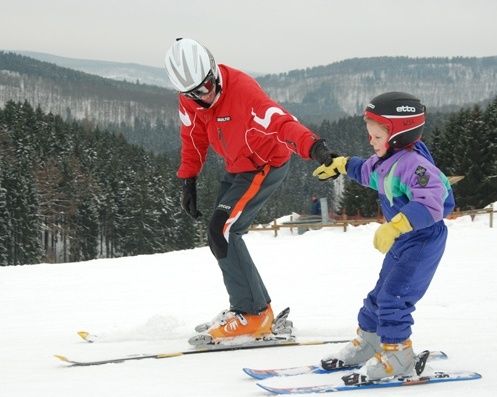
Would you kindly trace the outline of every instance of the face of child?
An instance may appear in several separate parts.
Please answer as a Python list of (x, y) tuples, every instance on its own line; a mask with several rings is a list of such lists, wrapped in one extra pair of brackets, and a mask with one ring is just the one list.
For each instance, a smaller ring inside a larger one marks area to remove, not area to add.
[(376, 155), (380, 157), (384, 156), (387, 152), (388, 148), (387, 142), (389, 137), (386, 127), (376, 122), (371, 120), (366, 120), (366, 126), (368, 131), (370, 142)]

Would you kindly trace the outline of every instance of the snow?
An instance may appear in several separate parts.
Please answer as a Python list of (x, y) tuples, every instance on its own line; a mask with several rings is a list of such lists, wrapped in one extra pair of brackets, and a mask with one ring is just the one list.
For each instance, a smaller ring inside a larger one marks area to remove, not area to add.
[[(227, 297), (219, 269), (208, 248), (203, 248), (145, 256), (90, 261), (82, 263), (52, 264), (0, 268), (0, 396), (10, 397), (167, 396), (268, 396), (240, 371), (242, 367), (261, 368), (295, 366), (319, 362), (322, 356), (339, 349), (342, 345), (326, 345), (276, 348), (182, 356), (157, 360), (145, 360), (91, 367), (67, 368), (52, 355), (61, 354), (76, 359), (101, 359), (139, 353), (166, 353), (184, 350), (196, 324), (210, 319), (227, 306)], [(448, 221), (449, 239), (445, 255), (429, 290), (417, 307), (412, 339), (416, 350), (443, 350), (450, 356), (449, 360), (430, 363), (433, 368), (476, 371), (484, 375), (481, 380), (391, 390), (355, 391), (346, 395), (379, 396), (435, 396), (440, 397), (493, 396), (497, 387), (497, 330), (496, 289), (497, 227), (489, 228), (489, 215), (480, 215), (473, 221), (468, 217)], [(271, 232), (251, 232), (245, 238), (273, 300), (275, 313), (289, 305), (298, 336), (309, 338), (346, 339), (354, 337), (357, 312), (365, 295), (375, 284), (383, 256), (372, 248), (373, 233), (378, 224), (351, 227), (345, 232), (339, 227), (310, 231), (300, 236), (285, 229), (275, 238)], [(80, 340), (75, 332), (85, 330), (99, 334), (98, 343), (89, 344)], [(322, 375), (321, 382), (326, 382), (333, 375)]]

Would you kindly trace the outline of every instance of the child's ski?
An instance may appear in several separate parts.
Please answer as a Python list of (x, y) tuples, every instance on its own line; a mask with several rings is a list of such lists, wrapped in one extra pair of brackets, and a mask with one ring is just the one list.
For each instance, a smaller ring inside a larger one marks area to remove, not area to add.
[(424, 384), (472, 380), (481, 378), (480, 374), (474, 372), (460, 371), (455, 372), (449, 371), (437, 371), (430, 375), (426, 375), (409, 377), (398, 377), (391, 379), (372, 381), (363, 381), (358, 374), (352, 374), (344, 378), (347, 380), (333, 384), (313, 386), (291, 387), (272, 387), (257, 383), (258, 386), (274, 394), (297, 394), (320, 393), (334, 392), (380, 388), (384, 388), (419, 385)]
[[(346, 366), (331, 370), (325, 370), (319, 365), (308, 365), (306, 366), (271, 369), (260, 369), (242, 368), (245, 373), (253, 378), (260, 380), (273, 377), (281, 377), (302, 375), (311, 374), (327, 374), (339, 371), (355, 369), (360, 366)], [(426, 351), (417, 356), (418, 363), (422, 355), (429, 353), (427, 359), (429, 361), (447, 359), (447, 355), (443, 352), (439, 351), (432, 351), (426, 352)]]

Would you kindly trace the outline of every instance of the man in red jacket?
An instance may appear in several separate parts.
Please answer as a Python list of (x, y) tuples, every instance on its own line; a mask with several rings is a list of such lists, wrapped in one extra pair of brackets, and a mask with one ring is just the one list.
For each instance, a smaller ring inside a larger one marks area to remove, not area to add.
[(270, 334), (273, 318), (269, 295), (242, 238), (262, 207), (271, 195), (282, 183), (288, 171), (291, 154), (296, 153), (304, 159), (314, 158), (321, 164), (330, 164), (334, 156), (318, 136), (298, 122), (296, 118), (268, 96), (254, 79), (242, 72), (222, 64), (217, 65), (209, 50), (193, 39), (177, 39), (168, 51), (166, 57), (166, 67), (170, 80), (179, 92), (179, 114), (181, 122), (181, 161), (177, 174), (183, 185), (182, 208), (195, 219), (201, 215), (197, 208), (196, 197), (196, 179), (204, 164), (209, 146), (224, 159), (226, 172), (222, 179), (215, 209), (209, 224), (208, 233), (209, 245), (220, 266), (230, 301), (230, 307), (214, 320), (207, 331), (213, 341), (244, 335), (257, 337)]

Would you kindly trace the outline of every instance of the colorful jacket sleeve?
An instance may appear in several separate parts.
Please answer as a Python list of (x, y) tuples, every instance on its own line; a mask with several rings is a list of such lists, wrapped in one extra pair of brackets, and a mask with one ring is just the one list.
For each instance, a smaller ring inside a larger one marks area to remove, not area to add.
[(452, 211), (454, 204), (452, 190), (446, 176), (436, 167), (428, 162), (422, 162), (418, 164), (408, 164), (408, 168), (399, 175), (400, 182), (398, 186), (403, 190), (409, 201), (399, 209), (408, 219), (414, 230), (427, 227), (441, 220)]
[(354, 156), (349, 158), (347, 162), (346, 168), (347, 172), (347, 176), (362, 185), (373, 189), (378, 191), (378, 182), (373, 171), (374, 166), (380, 159), (376, 156), (372, 156), (365, 160), (359, 157)]
[(200, 172), (205, 161), (209, 145), (208, 137), (205, 127), (201, 122), (194, 112), (190, 110), (182, 103), (183, 100), (180, 96), (179, 111), (179, 115), (181, 123), (180, 131), (181, 147), (181, 160), (177, 175), (180, 178), (185, 178), (196, 177)]

